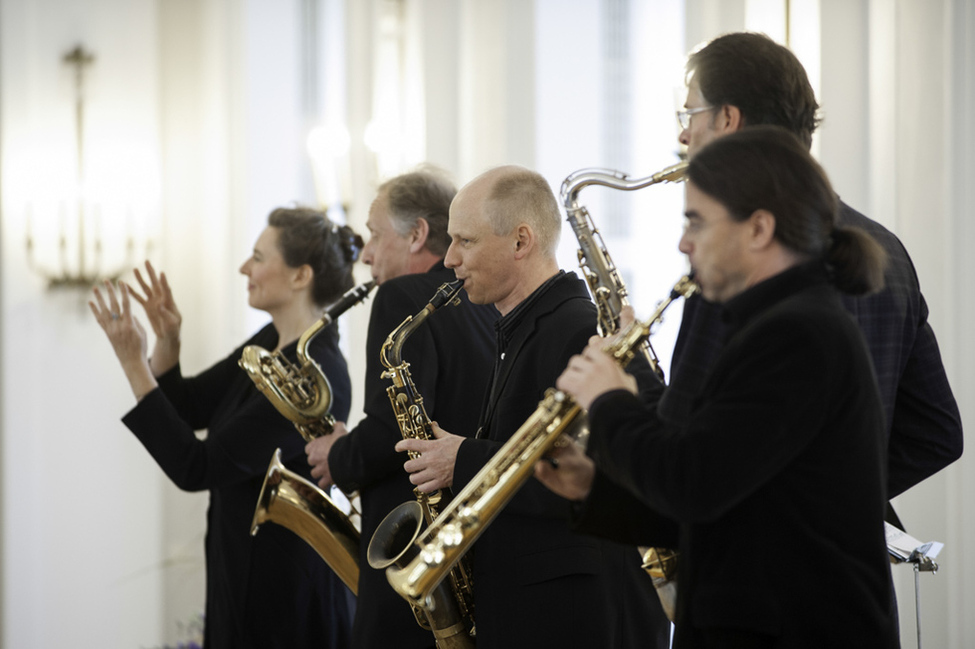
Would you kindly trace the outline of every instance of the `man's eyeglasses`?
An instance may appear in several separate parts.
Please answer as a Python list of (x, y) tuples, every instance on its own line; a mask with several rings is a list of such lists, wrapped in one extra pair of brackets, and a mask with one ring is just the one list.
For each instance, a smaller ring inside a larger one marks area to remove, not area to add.
[(691, 117), (696, 114), (712, 110), (716, 108), (715, 106), (705, 106), (677, 111), (676, 116), (679, 124), (682, 130), (687, 130), (690, 125)]

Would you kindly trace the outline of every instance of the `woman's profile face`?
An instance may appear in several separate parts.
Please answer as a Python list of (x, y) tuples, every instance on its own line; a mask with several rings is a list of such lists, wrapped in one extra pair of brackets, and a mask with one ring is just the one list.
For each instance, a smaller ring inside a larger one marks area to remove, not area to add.
[(293, 300), (297, 292), (294, 283), (298, 270), (290, 267), (286, 264), (278, 246), (279, 229), (268, 225), (257, 239), (252, 254), (240, 268), (240, 272), (248, 278), (248, 302), (251, 307), (271, 312)]

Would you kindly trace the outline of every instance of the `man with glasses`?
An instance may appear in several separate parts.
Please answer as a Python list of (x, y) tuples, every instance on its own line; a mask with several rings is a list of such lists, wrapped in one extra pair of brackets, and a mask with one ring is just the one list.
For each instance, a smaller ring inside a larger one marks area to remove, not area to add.
[[(856, 319), (867, 341), (879, 383), (889, 433), (887, 497), (893, 498), (961, 457), (963, 442), (959, 411), (946, 377), (935, 335), (927, 320), (928, 312), (910, 256), (898, 238), (879, 224), (840, 201), (839, 224), (862, 227), (884, 247), (889, 259), (883, 292), (863, 297), (844, 296), (844, 305)], [(759, 33), (732, 33), (717, 38), (689, 56), (686, 71), (688, 93), (684, 109), (676, 114), (682, 130), (678, 138), (692, 158), (707, 143), (744, 128), (761, 124), (779, 125), (791, 131), (808, 147), (819, 121), (817, 113), (819, 107), (802, 65), (791, 51)], [(683, 421), (727, 335), (716, 306), (699, 297), (687, 301), (673, 360), (669, 387), (660, 403), (660, 416), (675, 421)], [(899, 524), (891, 509), (887, 515)]]
[(690, 129), (691, 117), (696, 114), (707, 111), (711, 111), (716, 108), (712, 106), (703, 106), (695, 108), (685, 109), (677, 112), (677, 119), (682, 132)]

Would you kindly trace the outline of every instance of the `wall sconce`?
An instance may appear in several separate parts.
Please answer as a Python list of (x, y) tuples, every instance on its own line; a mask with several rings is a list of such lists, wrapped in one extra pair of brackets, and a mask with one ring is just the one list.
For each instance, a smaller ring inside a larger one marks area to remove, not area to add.
[[(62, 57), (62, 62), (73, 71), (74, 85), (74, 170), (70, 181), (59, 187), (56, 179), (49, 187), (59, 198), (42, 197), (39, 190), (26, 204), (26, 253), (28, 266), (47, 280), (49, 289), (76, 288), (87, 290), (101, 279), (115, 280), (133, 264), (136, 246), (134, 234), (134, 215), (131, 206), (93, 196), (86, 175), (84, 70), (95, 62), (95, 56), (80, 44)], [(112, 269), (106, 269), (103, 254), (106, 243), (114, 248), (120, 245), (125, 249), (124, 262)], [(125, 224), (123, 228), (107, 222), (106, 215), (117, 222), (120, 211)], [(148, 254), (152, 242), (147, 240), (143, 246)]]

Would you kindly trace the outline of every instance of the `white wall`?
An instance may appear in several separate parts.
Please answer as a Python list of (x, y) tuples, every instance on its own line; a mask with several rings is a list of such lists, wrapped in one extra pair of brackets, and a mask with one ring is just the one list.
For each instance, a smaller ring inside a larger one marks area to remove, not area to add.
[[(303, 108), (299, 76), (301, 2), (205, 0), (1, 0), (0, 7), (0, 139), (2, 143), (0, 293), (2, 319), (2, 413), (0, 439), (2, 494), (2, 647), (106, 646), (111, 647), (161, 646), (179, 640), (178, 629), (202, 613), (205, 494), (184, 494), (175, 489), (119, 420), (134, 401), (109, 345), (86, 308), (87, 292), (48, 292), (41, 277), (28, 271), (24, 250), (26, 202), (55, 193), (69, 171), (73, 131), (72, 80), (59, 58), (79, 41), (95, 52), (86, 99), (87, 148), (95, 171), (101, 164), (126, 180), (109, 187), (143, 210), (155, 244), (149, 253), (157, 267), (166, 270), (184, 318), (183, 371), (193, 373), (223, 357), (266, 317), (245, 319), (245, 285), (237, 272), (272, 206), (310, 201), (304, 157)], [(53, 247), (37, 206), (32, 228), (39, 243)], [(111, 232), (125, 226), (105, 214), (105, 238), (112, 253)]]
[[(131, 646), (150, 643), (161, 628), (162, 599), (160, 562), (162, 485), (151, 461), (116, 420), (133, 399), (80, 294), (46, 292), (42, 278), (27, 271), (24, 249), (26, 203), (56, 189), (62, 167), (38, 167), (30, 158), (37, 149), (57, 160), (69, 153), (73, 123), (73, 85), (59, 58), (80, 41), (98, 55), (89, 80), (92, 133), (111, 119), (130, 136), (128, 165), (141, 165), (137, 152), (158, 150), (158, 82), (154, 71), (157, 61), (154, 3), (146, 0), (122, 3), (37, 1), (0, 3), (0, 43), (3, 158), (2, 284), (2, 422), (3, 602), (2, 643), (7, 647), (88, 645)], [(38, 208), (33, 230), (38, 238), (50, 235)], [(117, 156), (119, 142), (98, 138)], [(154, 173), (151, 163), (141, 173)], [(109, 9), (116, 18), (106, 20)]]
[[(965, 190), (971, 170), (971, 152), (975, 143), (969, 122), (973, 57), (970, 42), (975, 19), (970, 2), (935, 2), (822, 1), (823, 85), (821, 100), (826, 118), (820, 139), (821, 159), (839, 191), (854, 206), (888, 226), (902, 239), (914, 261), (964, 423), (971, 422), (973, 385), (969, 369), (975, 357), (964, 331), (970, 295), (962, 278), (973, 276), (969, 258), (974, 234), (960, 214), (970, 214), (975, 204)], [(972, 458), (964, 456), (960, 461), (896, 499), (894, 505), (909, 532), (920, 539), (945, 541), (938, 574), (921, 574), (921, 626), (924, 646), (951, 647), (971, 646), (975, 628), (964, 612), (972, 610), (975, 570), (965, 551), (972, 543), (973, 517), (963, 504), (974, 492), (965, 476), (971, 473)], [(903, 645), (916, 646), (914, 577), (909, 565), (893, 566), (899, 603)]]

